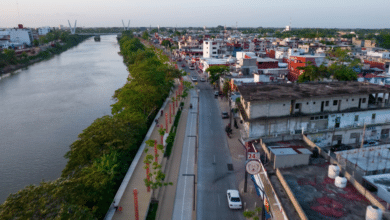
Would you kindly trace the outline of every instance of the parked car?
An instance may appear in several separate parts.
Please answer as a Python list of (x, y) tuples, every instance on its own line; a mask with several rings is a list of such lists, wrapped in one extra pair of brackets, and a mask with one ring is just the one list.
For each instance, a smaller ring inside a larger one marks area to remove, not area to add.
[(185, 64), (182, 64), (181, 67), (185, 67)]
[(240, 197), (239, 192), (238, 190), (229, 189), (228, 191), (227, 189), (227, 196), (228, 204), (230, 209), (241, 209), (242, 207), (242, 202)]
[(202, 77), (200, 81), (205, 82), (206, 81), (204, 77)]
[(192, 81), (196, 82), (197, 81), (197, 77), (194, 76), (190, 79), (192, 79)]
[(377, 146), (378, 144), (378, 142), (374, 140), (367, 140), (363, 142), (363, 147), (368, 147)]
[(214, 94), (216, 97), (219, 96), (219, 91), (215, 91)]
[(222, 119), (229, 118), (229, 116), (228, 112), (222, 112)]
[(332, 146), (330, 150), (333, 152), (340, 151), (348, 150), (352, 149), (352, 147), (344, 144), (338, 144), (333, 146)]
[(192, 66), (189, 66), (190, 71), (191, 70), (195, 70), (195, 66), (194, 65), (190, 65)]

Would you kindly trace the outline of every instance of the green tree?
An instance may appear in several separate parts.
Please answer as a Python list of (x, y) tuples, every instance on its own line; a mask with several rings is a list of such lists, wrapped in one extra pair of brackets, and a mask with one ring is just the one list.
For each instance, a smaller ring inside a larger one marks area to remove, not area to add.
[(172, 43), (168, 40), (163, 40), (161, 44), (163, 46), (167, 47), (171, 47), (172, 45)]
[(228, 73), (229, 69), (229, 67), (227, 66), (210, 66), (210, 67), (206, 69), (206, 73), (207, 71), (210, 75), (209, 80), (210, 78), (210, 83), (213, 84), (218, 81), (221, 75)]
[(142, 37), (144, 40), (148, 40), (149, 38), (149, 33), (146, 31), (144, 31), (142, 35)]
[(222, 91), (225, 96), (227, 97), (228, 95), (231, 91), (231, 87), (229, 81), (225, 81), (223, 85)]
[(39, 46), (39, 41), (36, 39), (33, 40), (33, 45), (35, 46)]

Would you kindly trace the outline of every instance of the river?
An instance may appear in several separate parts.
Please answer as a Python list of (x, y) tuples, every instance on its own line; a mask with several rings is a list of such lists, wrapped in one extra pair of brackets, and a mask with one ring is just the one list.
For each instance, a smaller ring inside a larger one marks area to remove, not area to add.
[(128, 74), (122, 58), (118, 54), (120, 48), (114, 35), (103, 35), (100, 42), (95, 42), (92, 37), (63, 53), (49, 60), (34, 64), (26, 69), (0, 80), (0, 203), (3, 203), (10, 193), (14, 193), (30, 184), (38, 184), (43, 180), (53, 180), (59, 177), (67, 161), (63, 156), (69, 149), (70, 144), (76, 140), (79, 133), (90, 125), (95, 119), (111, 113), (112, 96), (115, 90), (123, 86), (126, 82)]

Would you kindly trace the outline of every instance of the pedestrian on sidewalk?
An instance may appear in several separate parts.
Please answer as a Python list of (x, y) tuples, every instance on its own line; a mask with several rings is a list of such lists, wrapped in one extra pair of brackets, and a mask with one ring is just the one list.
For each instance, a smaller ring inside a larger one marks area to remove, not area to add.
[(161, 110), (161, 116), (163, 116), (163, 110)]

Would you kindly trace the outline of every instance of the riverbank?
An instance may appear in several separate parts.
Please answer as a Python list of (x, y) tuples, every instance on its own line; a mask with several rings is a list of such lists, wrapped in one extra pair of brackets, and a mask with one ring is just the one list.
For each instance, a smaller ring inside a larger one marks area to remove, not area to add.
[(111, 115), (107, 115), (97, 119), (80, 133), (77, 140), (71, 144), (70, 149), (65, 157), (68, 161), (61, 177), (54, 181), (41, 182), (38, 186), (34, 185), (26, 187), (18, 192), (10, 195), (0, 207), (0, 219), (28, 218), (35, 219), (102, 219), (110, 206), (117, 190), (123, 179), (146, 134), (147, 130), (161, 106), (166, 99), (173, 85), (174, 79), (180, 75), (173, 68), (165, 63), (168, 58), (161, 56), (160, 52), (150, 48), (145, 48), (139, 40), (131, 37), (121, 40), (120, 45), (123, 60), (131, 73), (131, 83), (126, 83), (123, 87), (116, 90), (114, 96), (115, 104), (111, 105)]
[(8, 62), (0, 58), (0, 62), (1, 66), (3, 66), (0, 70), (0, 77), (5, 74), (11, 73), (11, 74), (18, 70), (26, 68), (31, 65), (39, 62), (53, 58), (56, 55), (60, 54), (77, 45), (84, 41), (93, 36), (83, 35), (71, 35), (64, 39), (64, 43), (55, 43), (53, 47), (49, 47), (35, 55), (27, 56), (22, 57), (22, 56), (16, 57), (15, 53), (8, 55), (13, 57), (7, 57)]

